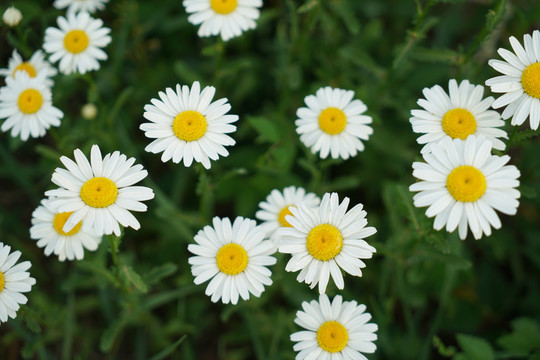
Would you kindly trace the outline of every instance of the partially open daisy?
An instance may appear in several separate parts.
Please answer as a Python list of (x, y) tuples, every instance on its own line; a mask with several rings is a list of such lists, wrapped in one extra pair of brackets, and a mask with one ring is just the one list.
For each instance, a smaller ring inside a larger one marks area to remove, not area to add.
[(28, 73), (24, 71), (17, 71), (14, 77), (6, 77), (6, 86), (0, 88), (0, 119), (6, 119), (1, 126), (1, 130), (5, 132), (11, 129), (11, 136), (15, 137), (18, 136), (25, 142), (29, 136), (34, 138), (41, 137), (45, 135), (47, 129), (51, 126), (59, 126), (64, 113), (52, 105), (52, 97), (51, 92), (46, 83), (46, 73), (42, 72), (38, 77), (30, 77)]
[(9, 76), (14, 78), (17, 71), (23, 71), (33, 78), (45, 72), (45, 81), (48, 86), (52, 86), (53, 84), (51, 77), (57, 74), (57, 70), (44, 58), (44, 53), (40, 50), (35, 52), (28, 61), (23, 61), (23, 59), (16, 50), (13, 50), (12, 56), (8, 62), (8, 68), (0, 69), (0, 75), (7, 77)]
[(320, 203), (320, 199), (313, 193), (308, 193), (301, 187), (290, 186), (285, 188), (284, 188), (282, 192), (276, 189), (272, 190), (265, 201), (259, 203), (259, 208), (262, 210), (257, 211), (255, 216), (262, 221), (261, 225), (265, 231), (267, 237), (277, 243), (277, 230), (282, 227), (292, 227), (285, 218), (286, 215), (293, 215), (288, 207), (304, 203), (310, 207), (315, 207)]
[(330, 154), (335, 160), (339, 157), (347, 159), (356, 155), (358, 151), (364, 151), (364, 145), (361, 140), (368, 140), (369, 136), (373, 133), (373, 129), (368, 125), (372, 123), (372, 117), (362, 114), (368, 109), (362, 101), (357, 99), (353, 100), (354, 91), (327, 87), (318, 89), (315, 96), (309, 95), (305, 97), (305, 102), (308, 107), (302, 107), (297, 110), (296, 131), (300, 136), (300, 140), (315, 153), (319, 152), (320, 157), (324, 159)]
[(197, 34), (201, 37), (207, 37), (213, 35), (220, 35), (225, 42), (234, 37), (240, 36), (242, 32), (256, 28), (256, 21), (260, 15), (259, 9), (263, 4), (263, 0), (184, 0), (183, 4), (188, 14), (192, 14), (187, 18), (189, 22), (195, 25), (201, 24)]
[(106, 155), (103, 160), (98, 145), (93, 145), (91, 150), (90, 163), (79, 148), (74, 151), (75, 161), (63, 156), (59, 159), (67, 169), (57, 168), (52, 176), (52, 182), (61, 187), (54, 190), (47, 191), (44, 195), (52, 197), (49, 205), (59, 213), (71, 213), (61, 230), (65, 233), (69, 233), (83, 220), (82, 231), (89, 232), (92, 228), (95, 235), (111, 234), (120, 235), (120, 224), (125, 227), (130, 227), (136, 230), (140, 228), (140, 224), (130, 211), (144, 212), (148, 209), (141, 201), (152, 199), (154, 195), (152, 189), (142, 186), (132, 186), (147, 177), (147, 171), (143, 169), (142, 165), (133, 165), (136, 159), (127, 157), (117, 151)]
[(492, 92), (497, 93), (505, 93), (492, 104), (493, 108), (498, 108), (506, 106), (502, 114), (503, 120), (512, 117), (511, 125), (522, 125), (529, 116), (530, 126), (534, 130), (538, 129), (540, 122), (540, 31), (535, 30), (532, 36), (528, 34), (524, 34), (524, 49), (517, 39), (513, 36), (509, 38), (510, 43), (515, 53), (513, 53), (503, 48), (498, 49), (499, 54), (505, 61), (490, 59), (488, 64), (503, 75), (486, 80), (486, 85), (490, 87)]
[(286, 266), (286, 271), (293, 272), (300, 270), (297, 280), (309, 284), (312, 289), (318, 284), (319, 293), (325, 293), (330, 275), (339, 289), (344, 289), (344, 281), (340, 268), (354, 276), (362, 276), (361, 268), (366, 267), (362, 259), (370, 259), (376, 250), (363, 239), (377, 232), (374, 227), (367, 227), (366, 212), (362, 210), (363, 205), (359, 204), (347, 211), (350, 199), (346, 197), (340, 204), (337, 193), (326, 193), (323, 197), (319, 207), (312, 208), (304, 204), (289, 208), (292, 214), (284, 217), (292, 227), (284, 227), (277, 230), (280, 237), (279, 252), (293, 255)]
[(298, 352), (296, 360), (311, 359), (341, 360), (346, 359), (353, 360), (368, 360), (362, 353), (375, 353), (376, 345), (372, 342), (378, 339), (375, 333), (378, 329), (377, 324), (367, 322), (371, 319), (371, 314), (365, 312), (366, 306), (362, 304), (358, 305), (356, 301), (342, 301), (342, 296), (336, 295), (331, 304), (327, 294), (321, 294), (318, 301), (302, 302), (303, 311), (297, 311), (294, 322), (306, 330), (291, 334), (291, 341), (296, 342), (293, 349)]
[(65, 223), (72, 213), (70, 212), (56, 212), (54, 208), (50, 205), (50, 200), (44, 199), (38, 207), (34, 211), (32, 215), (32, 226), (30, 229), (30, 237), (37, 241), (37, 246), (44, 249), (45, 256), (49, 256), (52, 252), (59, 257), (59, 261), (70, 260), (81, 260), (84, 256), (84, 249), (91, 251), (96, 250), (102, 239), (100, 236), (95, 235), (92, 231), (86, 232), (81, 229), (83, 220), (77, 224), (74, 228), (67, 232), (62, 231)]
[(267, 266), (275, 264), (276, 260), (272, 255), (275, 251), (274, 245), (269, 241), (264, 239), (264, 232), (261, 227), (256, 225), (254, 220), (237, 217), (232, 225), (228, 218), (221, 219), (216, 216), (213, 220), (213, 227), (208, 225), (198, 232), (194, 238), (195, 244), (188, 245), (188, 250), (195, 255), (188, 260), (192, 267), (192, 273), (195, 277), (194, 284), (200, 284), (210, 280), (205, 292), (214, 303), (220, 300), (226, 304), (230, 302), (235, 305), (240, 297), (245, 300), (249, 299), (250, 293), (259, 297), (264, 290), (264, 285), (268, 286), (272, 284), (271, 273)]
[(426, 162), (413, 162), (413, 175), (421, 181), (410, 186), (410, 191), (420, 192), (413, 197), (415, 207), (427, 207), (426, 216), (435, 217), (434, 228), (440, 231), (446, 224), (446, 231), (451, 232), (458, 228), (460, 239), (465, 239), (469, 226), (475, 239), (480, 239), (483, 233), (487, 236), (491, 235), (491, 226), (498, 230), (501, 226), (501, 222), (494, 209), (508, 215), (516, 214), (519, 203), (520, 192), (515, 188), (519, 186), (518, 178), (520, 174), (519, 170), (513, 165), (505, 165), (510, 159), (508, 155), (502, 156), (491, 155), (491, 142), (484, 137), (469, 136), (466, 140), (445, 138), (440, 143), (431, 145), (431, 153), (422, 154)]
[(53, 6), (57, 9), (62, 9), (67, 8), (67, 12), (78, 12), (83, 11), (87, 12), (92, 13), (98, 10), (103, 10), (108, 0), (54, 0)]
[(86, 12), (67, 12), (67, 18), (62, 17), (58, 17), (57, 21), (59, 28), (50, 27), (46, 29), (43, 48), (50, 54), (50, 61), (54, 63), (59, 61), (59, 69), (64, 74), (78, 73), (83, 74), (100, 68), (98, 60), (107, 60), (107, 55), (102, 49), (112, 41), (109, 35), (110, 29), (103, 26), (103, 21), (100, 19), (94, 19)]
[(31, 288), (36, 282), (27, 271), (32, 266), (28, 260), (15, 265), (22, 252), (18, 251), (10, 253), (11, 247), (0, 242), (0, 323), (5, 322), (10, 318), (15, 318), (20, 304), (26, 304), (28, 299), (21, 293), (29, 292)]
[(158, 92), (160, 99), (151, 99), (151, 104), (145, 105), (143, 117), (152, 122), (140, 124), (140, 128), (148, 138), (156, 138), (144, 149), (153, 154), (163, 152), (161, 159), (164, 162), (171, 160), (175, 163), (179, 163), (182, 159), (185, 166), (190, 167), (194, 159), (208, 169), (211, 165), (210, 160), (217, 160), (220, 156), (228, 156), (228, 152), (224, 146), (230, 146), (235, 144), (235, 140), (225, 134), (235, 132), (237, 127), (231, 124), (239, 119), (237, 115), (225, 114), (232, 108), (225, 97), (212, 102), (215, 92), (215, 88), (211, 86), (206, 87), (200, 92), (200, 84), (196, 80), (190, 89), (186, 84), (181, 89), (180, 85), (176, 85), (176, 92), (171, 88), (167, 88), (165, 92)]
[(414, 132), (424, 134), (417, 139), (418, 144), (428, 144), (422, 148), (422, 153), (427, 152), (431, 143), (437, 142), (447, 136), (453, 138), (466, 139), (470, 134), (483, 135), (492, 142), (494, 149), (504, 150), (505, 144), (498, 138), (507, 138), (506, 132), (498, 127), (503, 126), (505, 122), (500, 119), (499, 113), (489, 109), (494, 100), (493, 96), (482, 99), (484, 90), (483, 86), (470, 84), (467, 79), (458, 84), (455, 79), (450, 79), (449, 84), (449, 96), (438, 84), (431, 88), (423, 88), (424, 99), (419, 99), (417, 104), (425, 110), (412, 110), (410, 120)]

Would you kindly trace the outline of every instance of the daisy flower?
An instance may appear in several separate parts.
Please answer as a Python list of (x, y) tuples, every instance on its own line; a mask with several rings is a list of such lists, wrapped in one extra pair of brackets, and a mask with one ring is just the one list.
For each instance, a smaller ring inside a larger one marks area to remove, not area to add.
[(103, 21), (99, 19), (94, 19), (86, 12), (67, 12), (67, 18), (61, 17), (57, 17), (57, 23), (60, 29), (51, 27), (47, 28), (45, 33), (44, 48), (46, 52), (50, 54), (50, 61), (54, 63), (59, 61), (59, 68), (62, 73), (67, 75), (75, 72), (83, 74), (89, 71), (96, 70), (100, 68), (98, 60), (107, 60), (107, 55), (102, 49), (112, 41), (109, 35), (110, 29), (103, 26)]
[(498, 49), (498, 53), (505, 61), (490, 59), (488, 64), (503, 75), (486, 80), (486, 85), (490, 87), (493, 93), (505, 93), (494, 101), (492, 107), (497, 109), (506, 106), (502, 114), (502, 118), (505, 119), (512, 117), (511, 125), (522, 125), (529, 116), (530, 126), (534, 130), (538, 129), (540, 122), (540, 31), (535, 30), (532, 36), (528, 34), (524, 34), (524, 49), (517, 39), (513, 36), (509, 38), (510, 43), (515, 53), (513, 53), (503, 48)]
[(136, 230), (140, 229), (140, 224), (130, 211), (144, 212), (148, 208), (140, 201), (151, 200), (154, 196), (152, 189), (142, 186), (132, 186), (147, 177), (147, 171), (143, 169), (142, 165), (134, 165), (135, 159), (129, 158), (117, 151), (102, 158), (98, 145), (93, 145), (91, 150), (90, 163), (79, 148), (74, 151), (75, 162), (63, 155), (60, 159), (67, 169), (57, 168), (52, 176), (52, 182), (61, 188), (48, 191), (44, 195), (53, 197), (50, 201), (50, 206), (60, 213), (67, 212), (72, 212), (62, 228), (63, 233), (69, 233), (83, 220), (82, 231), (87, 232), (93, 231), (96, 235), (111, 234), (120, 235), (120, 224), (125, 227), (130, 227)]
[(271, 273), (267, 266), (276, 264), (276, 260), (272, 255), (276, 250), (270, 241), (264, 239), (265, 234), (261, 227), (256, 225), (254, 220), (237, 217), (232, 225), (228, 218), (221, 219), (216, 216), (213, 220), (213, 227), (208, 225), (198, 232), (194, 238), (195, 244), (188, 245), (188, 250), (195, 255), (188, 260), (192, 267), (192, 273), (195, 278), (193, 282), (197, 285), (210, 280), (205, 292), (210, 297), (212, 302), (216, 302), (220, 299), (225, 304), (229, 303), (236, 304), (240, 296), (244, 300), (249, 299), (250, 293), (259, 297), (264, 290), (264, 285), (268, 286), (272, 284)]
[(379, 329), (377, 324), (367, 322), (371, 319), (371, 314), (365, 312), (366, 306), (362, 304), (358, 305), (356, 301), (342, 301), (342, 296), (338, 295), (331, 302), (325, 293), (319, 296), (319, 301), (302, 302), (303, 311), (297, 311), (294, 322), (306, 330), (293, 333), (290, 338), (295, 344), (293, 349), (298, 352), (295, 360), (312, 359), (341, 360), (345, 359), (368, 360), (362, 353), (375, 353), (376, 345), (372, 342), (378, 339), (375, 332)]
[(31, 288), (36, 282), (27, 271), (32, 266), (28, 260), (15, 265), (22, 252), (18, 251), (10, 253), (11, 247), (0, 242), (0, 323), (8, 321), (8, 317), (12, 318), (16, 318), (16, 313), (19, 308), (19, 304), (26, 304), (28, 299), (21, 293), (29, 292)]
[(334, 89), (330, 87), (317, 89), (316, 95), (307, 95), (304, 100), (307, 106), (297, 109), (296, 132), (300, 135), (300, 139), (306, 146), (311, 148), (312, 153), (319, 152), (320, 157), (324, 159), (330, 154), (335, 160), (339, 157), (347, 159), (356, 155), (358, 151), (364, 151), (364, 145), (361, 140), (368, 140), (369, 136), (373, 133), (373, 129), (366, 124), (371, 124), (372, 118), (366, 115), (362, 115), (367, 109), (366, 105), (359, 99), (352, 100), (355, 92), (350, 90)]
[(32, 79), (44, 72), (46, 78), (45, 82), (49, 87), (53, 85), (53, 81), (49, 78), (57, 74), (57, 70), (53, 67), (45, 60), (43, 51), (39, 50), (34, 53), (28, 61), (24, 61), (20, 54), (14, 49), (12, 55), (8, 62), (8, 68), (0, 69), (0, 75), (7, 77), (10, 76), (14, 79), (16, 71), (25, 71)]
[(45, 256), (48, 256), (53, 253), (58, 256), (60, 261), (77, 259), (82, 260), (84, 256), (84, 249), (92, 251), (96, 250), (101, 241), (101, 237), (89, 232), (81, 231), (82, 221), (75, 225), (75, 227), (68, 232), (64, 232), (63, 228), (67, 219), (71, 216), (72, 212), (57, 212), (51, 207), (49, 199), (43, 199), (39, 207), (35, 209), (32, 215), (32, 226), (30, 229), (30, 237), (37, 241), (37, 246), (44, 249)]
[(30, 77), (26, 71), (17, 71), (14, 77), (6, 77), (6, 87), (0, 88), (0, 119), (6, 119), (1, 126), (1, 130), (5, 132), (11, 129), (11, 136), (15, 137), (18, 136), (25, 142), (29, 136), (34, 138), (41, 137), (45, 135), (47, 129), (51, 126), (59, 126), (64, 113), (52, 105), (52, 95), (50, 90), (46, 83), (46, 74), (44, 71), (35, 77)]
[(292, 227), (285, 218), (286, 215), (293, 215), (289, 209), (290, 206), (298, 206), (298, 204), (305, 203), (307, 206), (312, 207), (319, 205), (320, 199), (313, 193), (308, 193), (301, 187), (290, 186), (285, 188), (284, 188), (282, 192), (276, 189), (272, 190), (265, 201), (260, 202), (259, 205), (260, 210), (255, 214), (256, 218), (262, 221), (261, 225), (265, 231), (267, 237), (271, 239), (276, 243), (277, 241), (277, 230), (282, 227)]
[(292, 227), (284, 227), (277, 230), (280, 238), (279, 252), (293, 255), (286, 266), (286, 271), (292, 272), (300, 270), (297, 280), (301, 282), (307, 282), (312, 289), (318, 284), (319, 293), (325, 293), (330, 275), (339, 289), (344, 289), (344, 280), (340, 269), (354, 276), (362, 276), (361, 269), (366, 265), (359, 259), (369, 259), (376, 250), (363, 239), (376, 233), (376, 228), (367, 226), (366, 211), (362, 211), (363, 205), (359, 204), (347, 211), (350, 199), (346, 197), (340, 204), (337, 193), (327, 193), (323, 196), (320, 206), (316, 208), (312, 208), (304, 204), (289, 208), (292, 214), (284, 217)]
[(183, 4), (188, 14), (192, 14), (188, 17), (188, 21), (194, 25), (201, 25), (198, 31), (199, 37), (207, 37), (213, 35), (220, 35), (225, 42), (234, 37), (240, 36), (242, 32), (256, 28), (256, 21), (260, 15), (259, 9), (263, 4), (263, 0), (184, 0)]
[(79, 12), (83, 11), (85, 12), (92, 13), (98, 10), (103, 10), (108, 0), (54, 0), (53, 6), (57, 9), (62, 9), (67, 8), (67, 12)]
[(509, 215), (516, 214), (519, 203), (520, 192), (515, 188), (519, 186), (518, 178), (521, 174), (514, 165), (505, 165), (510, 159), (508, 155), (502, 156), (491, 155), (491, 142), (484, 137), (469, 136), (466, 140), (445, 138), (439, 144), (432, 144), (430, 153), (423, 154), (424, 162), (413, 162), (413, 175), (421, 181), (410, 186), (409, 191), (418, 192), (413, 198), (415, 207), (423, 207), (428, 206), (426, 217), (435, 217), (434, 228), (440, 231), (446, 224), (446, 231), (451, 232), (458, 228), (460, 239), (465, 240), (469, 226), (475, 239), (480, 239), (483, 233), (487, 236), (491, 235), (491, 226), (498, 230), (501, 226), (501, 222), (494, 209)]
[(483, 135), (492, 142), (494, 149), (504, 150), (506, 145), (498, 138), (508, 138), (506, 132), (498, 127), (503, 126), (504, 122), (500, 117), (499, 113), (489, 109), (494, 100), (493, 96), (482, 99), (484, 90), (483, 86), (470, 84), (467, 79), (458, 84), (455, 79), (450, 79), (449, 84), (449, 95), (438, 85), (431, 88), (423, 88), (424, 99), (419, 99), (417, 104), (425, 110), (412, 110), (410, 120), (414, 132), (424, 134), (417, 139), (418, 144), (428, 144), (422, 148), (422, 153), (429, 151), (429, 144), (436, 142), (447, 136), (453, 138), (466, 139), (470, 134)]
[(200, 92), (200, 84), (196, 80), (190, 89), (186, 84), (181, 89), (180, 85), (176, 85), (176, 93), (172, 88), (168, 88), (163, 92), (158, 93), (161, 100), (151, 99), (151, 104), (145, 105), (143, 116), (151, 122), (141, 124), (140, 129), (144, 131), (147, 137), (156, 139), (147, 146), (145, 150), (154, 154), (162, 152), (161, 160), (165, 162), (171, 160), (175, 163), (179, 163), (183, 159), (184, 166), (189, 167), (194, 160), (200, 163), (207, 169), (211, 167), (210, 160), (217, 160), (219, 156), (228, 156), (228, 152), (224, 146), (230, 146), (235, 144), (234, 140), (226, 134), (236, 131), (236, 126), (230, 124), (239, 120), (237, 115), (225, 114), (232, 108), (225, 97), (212, 102), (215, 92), (215, 88), (211, 86), (206, 87)]

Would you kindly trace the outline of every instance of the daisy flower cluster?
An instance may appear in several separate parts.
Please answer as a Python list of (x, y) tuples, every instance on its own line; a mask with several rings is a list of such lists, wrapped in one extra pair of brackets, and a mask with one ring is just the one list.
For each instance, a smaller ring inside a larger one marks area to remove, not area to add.
[(52, 78), (59, 72), (49, 63), (59, 62), (59, 69), (62, 74), (78, 73), (83, 74), (89, 71), (100, 69), (98, 60), (107, 60), (107, 54), (101, 49), (110, 43), (109, 29), (103, 26), (103, 20), (92, 18), (88, 13), (104, 7), (106, 0), (56, 0), (54, 6), (59, 9), (68, 8), (67, 17), (57, 17), (58, 28), (50, 27), (46, 29), (43, 48), (50, 57), (46, 60), (45, 55), (41, 50), (37, 50), (27, 61), (14, 49), (7, 68), (0, 69), (0, 75), (4, 76), (6, 85), (0, 89), (0, 119), (4, 119), (0, 129), (5, 132), (10, 131), (12, 137), (20, 137), (24, 142), (30, 137), (36, 138), (42, 137), (51, 126), (59, 126), (64, 115), (62, 111), (52, 105), (52, 89), (54, 82)]
[(209, 281), (205, 293), (211, 297), (211, 301), (236, 304), (240, 298), (247, 300), (252, 295), (260, 297), (266, 286), (272, 285), (271, 272), (267, 266), (276, 264), (275, 251), (292, 255), (286, 266), (286, 271), (300, 272), (296, 280), (308, 283), (312, 289), (318, 284), (320, 296), (319, 301), (304, 302), (302, 306), (304, 310), (297, 313), (296, 323), (307, 330), (291, 334), (291, 341), (299, 343), (293, 347), (298, 352), (297, 359), (325, 357), (330, 359), (339, 358), (364, 359), (363, 353), (371, 353), (375, 351), (377, 324), (368, 323), (371, 317), (364, 305), (358, 305), (356, 301), (343, 302), (341, 296), (336, 296), (331, 304), (325, 293), (331, 276), (338, 289), (344, 289), (342, 270), (353, 276), (361, 276), (365, 263), (361, 260), (371, 258), (376, 249), (363, 240), (376, 232), (375, 228), (367, 226), (366, 214), (361, 203), (348, 210), (349, 198), (340, 202), (337, 193), (327, 193), (320, 199), (313, 193), (308, 193), (301, 187), (289, 186), (282, 190), (274, 189), (260, 205), (255, 216), (263, 222), (258, 226), (254, 220), (238, 217), (231, 223), (231, 219), (215, 217), (211, 225), (204, 226), (194, 237), (195, 244), (188, 245), (188, 251), (195, 255), (189, 258), (195, 285)]
[[(497, 99), (490, 97), (482, 99), (484, 89), (481, 85), (471, 85), (466, 79), (459, 84), (453, 79), (449, 81), (449, 95), (438, 85), (422, 90), (425, 98), (418, 100), (418, 105), (424, 109), (411, 111), (411, 122), (414, 132), (423, 134), (416, 141), (425, 145), (421, 152), (424, 162), (414, 162), (412, 175), (421, 181), (410, 186), (410, 191), (417, 192), (413, 199), (416, 207), (427, 207), (426, 216), (434, 218), (434, 230), (441, 230), (444, 226), (449, 233), (457, 229), (461, 240), (466, 239), (469, 228), (475, 240), (492, 234), (492, 228), (499, 229), (502, 225), (496, 210), (507, 215), (516, 215), (519, 204), (520, 193), (518, 189), (520, 172), (514, 165), (508, 165), (510, 156), (492, 154), (492, 149), (505, 151), (506, 145), (501, 139), (508, 139), (506, 132), (500, 128), (504, 123), (503, 119), (512, 117), (511, 125), (520, 126), (529, 117), (531, 129), (536, 130), (540, 123), (540, 31), (535, 30), (532, 35), (524, 34), (523, 45), (514, 37), (509, 38), (514, 53), (501, 47), (497, 52), (505, 61), (491, 59), (489, 65), (503, 74), (485, 81), (493, 93), (505, 93)], [(501, 115), (494, 110), (506, 106)]]

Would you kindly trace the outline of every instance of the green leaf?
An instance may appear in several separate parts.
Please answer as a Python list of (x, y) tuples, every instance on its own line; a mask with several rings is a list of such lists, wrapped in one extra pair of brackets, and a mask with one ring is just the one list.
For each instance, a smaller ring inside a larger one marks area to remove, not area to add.
[(494, 360), (494, 353), (492, 348), (490, 344), (485, 340), (481, 338), (469, 335), (463, 334), (457, 334), (457, 340), (459, 345), (465, 352), (458, 354), (454, 357), (454, 360), (458, 359), (475, 360)]
[(132, 283), (137, 289), (143, 293), (145, 293), (149, 290), (146, 284), (142, 279), (139, 274), (138, 274), (129, 266), (125, 265), (123, 266), (122, 267), (122, 271), (128, 281)]
[(260, 140), (274, 143), (280, 141), (281, 135), (280, 131), (276, 122), (270, 120), (265, 117), (261, 116), (247, 116), (248, 123), (257, 131)]
[(173, 274), (177, 271), (178, 267), (176, 264), (170, 263), (166, 263), (155, 267), (151, 269), (145, 277), (147, 280), (146, 282), (151, 285), (158, 282), (162, 279)]
[(187, 335), (184, 335), (175, 342), (158, 353), (151, 358), (150, 360), (159, 360), (167, 358), (168, 356), (172, 354), (181, 343), (186, 339)]
[(540, 328), (539, 323), (529, 318), (519, 318), (512, 321), (512, 333), (502, 336), (497, 340), (497, 344), (507, 350), (522, 352), (525, 354), (529, 354), (533, 349), (540, 349)]

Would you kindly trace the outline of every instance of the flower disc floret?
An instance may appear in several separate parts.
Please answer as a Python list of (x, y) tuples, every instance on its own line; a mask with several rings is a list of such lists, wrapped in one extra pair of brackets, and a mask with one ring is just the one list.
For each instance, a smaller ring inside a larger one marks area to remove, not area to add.
[(67, 51), (74, 54), (78, 54), (86, 50), (89, 44), (89, 38), (85, 31), (81, 30), (71, 30), (65, 35), (64, 40), (64, 46)]
[(446, 134), (452, 138), (466, 139), (470, 135), (475, 133), (477, 126), (476, 120), (474, 116), (471, 112), (466, 109), (458, 108), (450, 110), (443, 116), (442, 122), (442, 126)]
[(197, 140), (204, 136), (207, 130), (207, 122), (205, 117), (200, 112), (196, 111), (187, 110), (179, 114), (174, 118), (172, 126), (174, 134), (180, 139), (188, 142)]
[(451, 195), (458, 201), (465, 202), (473, 202), (482, 197), (486, 190), (486, 182), (485, 177), (480, 170), (472, 166), (464, 165), (452, 170), (448, 176), (446, 182), (446, 186)]
[(14, 76), (17, 71), (25, 71), (31, 77), (36, 77), (37, 73), (37, 72), (34, 66), (29, 62), (23, 62), (15, 68), (12, 73), (12, 76)]
[(307, 249), (310, 255), (319, 260), (323, 261), (327, 261), (334, 258), (335, 256), (339, 254), (343, 246), (343, 238), (340, 231), (335, 226), (328, 224), (322, 224), (313, 228), (309, 233), (307, 237), (306, 244)]
[(53, 226), (57, 233), (64, 236), (71, 236), (79, 232), (80, 229), (82, 225), (82, 221), (80, 222), (68, 232), (67, 233), (63, 231), (63, 228), (67, 220), (72, 214), (74, 212), (65, 212), (61, 213), (58, 213), (54, 216), (53, 221)]
[(216, 256), (216, 262), (218, 267), (220, 271), (228, 275), (236, 275), (244, 271), (248, 264), (248, 257), (247, 253), (243, 247), (239, 245), (234, 243), (230, 243), (225, 245), (220, 248)]
[(17, 104), (21, 112), (25, 114), (33, 114), (39, 111), (43, 104), (43, 97), (39, 91), (35, 89), (27, 89), (22, 91), (17, 100)]
[(347, 124), (347, 118), (345, 114), (342, 110), (335, 107), (330, 107), (321, 111), (318, 120), (319, 125), (322, 131), (330, 135), (335, 135), (341, 133), (345, 128)]
[(540, 63), (536, 62), (528, 66), (524, 69), (521, 77), (521, 81), (524, 91), (529, 95), (535, 98), (540, 99)]
[(224, 15), (229, 14), (235, 10), (237, 8), (238, 4), (237, 0), (210, 0), (210, 5), (211, 7), (216, 13)]
[(118, 196), (118, 188), (114, 182), (105, 177), (94, 177), (85, 182), (82, 186), (80, 192), (81, 199), (89, 206), (96, 208), (103, 208), (114, 204)]
[(281, 227), (292, 227), (292, 225), (286, 220), (286, 216), (291, 215), (292, 217), (292, 213), (289, 208), (290, 205), (287, 205), (281, 209), (278, 214), (277, 219)]
[(317, 331), (317, 341), (320, 347), (324, 350), (331, 353), (339, 352), (345, 348), (348, 342), (348, 333), (346, 328), (340, 323), (336, 321), (327, 321), (321, 325)]

